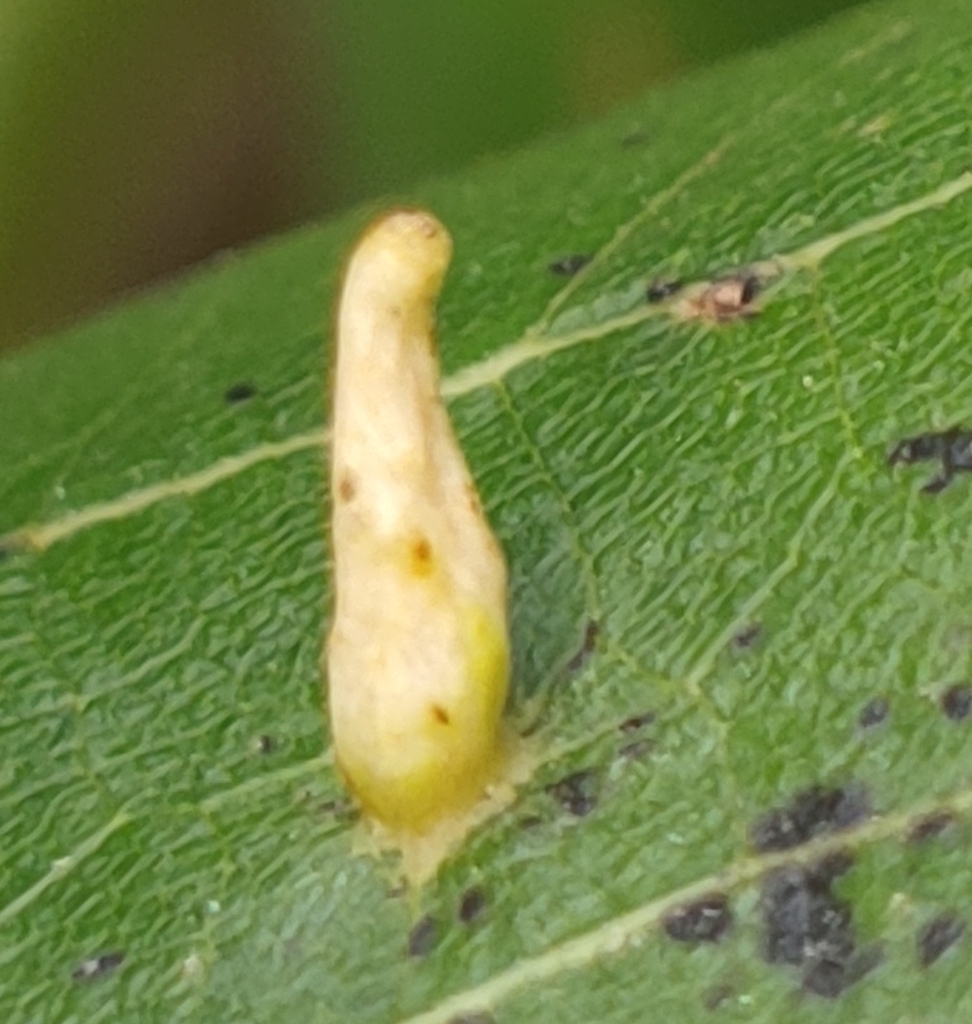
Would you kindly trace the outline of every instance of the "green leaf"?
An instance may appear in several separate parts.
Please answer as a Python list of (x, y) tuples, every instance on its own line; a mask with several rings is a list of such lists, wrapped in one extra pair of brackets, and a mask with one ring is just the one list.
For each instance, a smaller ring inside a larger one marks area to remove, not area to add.
[[(341, 259), (366, 213), (274, 243), (0, 362), (0, 528), (8, 537), (0, 577), (0, 966), (3, 1021), (373, 1022), (710, 1020), (799, 1021), (965, 1020), (972, 1011), (969, 957), (972, 731), (962, 686), (972, 671), (972, 493), (962, 473), (937, 495), (920, 491), (937, 467), (888, 467), (886, 454), (901, 438), (972, 422), (969, 334), (972, 239), (972, 21), (963, 2), (883, 6), (650, 96), (590, 129), (416, 192), (453, 230), (457, 252), (439, 312), (449, 407), (510, 563), (516, 711), (541, 698), (545, 763), (511, 809), (479, 830), (418, 899), (394, 895), (394, 865), (358, 853), (322, 728), (318, 659), (327, 599), (321, 456), (324, 379), (322, 341)], [(679, 302), (647, 304), (647, 282), (672, 275), (700, 283), (753, 262), (774, 275), (757, 315), (714, 324), (672, 316)], [(733, 925), (718, 944), (673, 940), (721, 916), (670, 916), (708, 893), (724, 894)], [(804, 795), (788, 824), (813, 842), (767, 853), (767, 813)], [(547, 264), (574, 252), (595, 256), (566, 284)], [(576, 658), (590, 620), (600, 627), (594, 650)], [(804, 867), (846, 849), (842, 870)], [(226, 389), (250, 382), (254, 397), (228, 404)], [(789, 942), (802, 965), (766, 962)]]

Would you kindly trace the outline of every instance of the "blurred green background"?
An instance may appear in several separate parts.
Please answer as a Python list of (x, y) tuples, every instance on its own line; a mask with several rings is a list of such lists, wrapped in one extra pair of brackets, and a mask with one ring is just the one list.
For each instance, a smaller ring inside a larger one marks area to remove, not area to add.
[(847, 0), (413, 0), (0, 0), (0, 348), (22, 341), (211, 254), (374, 196), (401, 192), (419, 177), (446, 171), (592, 117), (649, 86), (739, 50), (766, 43), (855, 3)]

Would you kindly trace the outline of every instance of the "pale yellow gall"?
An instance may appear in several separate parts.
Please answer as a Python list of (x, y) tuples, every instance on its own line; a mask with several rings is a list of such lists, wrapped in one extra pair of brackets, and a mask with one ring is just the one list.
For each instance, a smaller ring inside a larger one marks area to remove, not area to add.
[(363, 234), (347, 265), (339, 307), (331, 428), (331, 534), (336, 605), (325, 651), (329, 714), (337, 767), (366, 815), (399, 837), (429, 834), (464, 815), (487, 796), (505, 768), (501, 718), (506, 700), (509, 663), (506, 614), (506, 570), (503, 555), (485, 519), (471, 478), (439, 394), (439, 372), (434, 334), (434, 305), (452, 252), (449, 234), (433, 216), (420, 211), (395, 211), (378, 220)]

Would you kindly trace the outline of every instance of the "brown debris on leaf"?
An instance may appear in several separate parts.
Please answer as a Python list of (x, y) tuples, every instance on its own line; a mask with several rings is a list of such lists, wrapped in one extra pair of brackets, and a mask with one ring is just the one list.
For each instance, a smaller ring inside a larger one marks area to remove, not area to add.
[(688, 291), (678, 307), (678, 314), (685, 320), (699, 320), (714, 324), (720, 324), (743, 318), (755, 316), (758, 310), (753, 304), (756, 297), (764, 285), (762, 278), (753, 270), (741, 270)]

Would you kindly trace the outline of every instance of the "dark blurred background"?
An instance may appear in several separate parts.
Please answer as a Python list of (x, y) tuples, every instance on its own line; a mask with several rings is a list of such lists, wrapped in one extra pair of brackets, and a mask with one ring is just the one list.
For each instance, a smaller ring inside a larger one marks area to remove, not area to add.
[(646, 87), (743, 49), (761, 45), (853, 4), (855, 0), (300, 0), (0, 0), (0, 347), (12, 345), (103, 305), (111, 298), (228, 247), (308, 221), (375, 195), (402, 191), (419, 177), (442, 172), (590, 118)]

